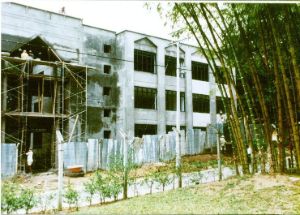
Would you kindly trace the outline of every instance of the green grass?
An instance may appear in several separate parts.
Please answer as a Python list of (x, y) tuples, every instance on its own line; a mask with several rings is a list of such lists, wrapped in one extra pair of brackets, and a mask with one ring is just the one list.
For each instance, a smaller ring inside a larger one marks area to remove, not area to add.
[[(225, 181), (199, 185), (193, 187), (180, 189), (138, 197), (101, 206), (98, 206), (82, 208), (77, 214), (215, 214), (219, 213), (224, 214), (234, 214), (238, 213), (243, 214), (258, 214), (256, 213), (271, 214), (277, 213), (284, 214), (300, 214), (300, 182), (294, 183), (289, 181), (287, 176), (280, 176), (276, 177), (266, 176), (256, 176), (252, 178), (248, 177), (231, 179)], [(278, 183), (282, 180), (286, 181), (283, 183)]]

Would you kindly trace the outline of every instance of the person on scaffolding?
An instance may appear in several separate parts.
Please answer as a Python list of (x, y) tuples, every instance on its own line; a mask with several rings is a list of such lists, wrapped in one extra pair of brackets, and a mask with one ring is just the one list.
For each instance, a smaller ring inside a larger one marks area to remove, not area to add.
[(30, 150), (26, 153), (27, 157), (27, 162), (29, 173), (32, 173), (32, 167), (31, 166), (33, 162), (33, 154), (32, 149), (28, 149)]

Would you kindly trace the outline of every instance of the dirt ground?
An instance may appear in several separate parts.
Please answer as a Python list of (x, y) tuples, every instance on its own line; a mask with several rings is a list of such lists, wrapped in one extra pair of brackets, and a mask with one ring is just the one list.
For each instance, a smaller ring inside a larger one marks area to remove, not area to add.
[[(50, 172), (39, 173), (31, 175), (25, 174), (16, 176), (13, 180), (21, 184), (26, 187), (34, 188), (39, 191), (48, 190), (48, 191), (52, 190), (56, 190), (58, 185), (58, 177), (56, 173), (52, 171), (48, 171)], [(162, 162), (151, 164), (145, 164), (138, 168), (130, 172), (130, 174), (135, 177), (143, 177), (149, 173), (157, 171), (159, 169), (164, 171), (169, 169), (175, 166), (175, 161), (170, 161), (166, 163)], [(194, 162), (205, 163), (211, 161), (216, 161), (217, 157), (215, 154), (204, 154), (202, 155), (186, 156), (182, 157), (182, 164), (188, 165)], [(94, 173), (88, 173), (83, 177), (72, 177), (64, 176), (64, 185), (68, 184), (69, 182), (75, 187), (82, 187), (89, 179)]]

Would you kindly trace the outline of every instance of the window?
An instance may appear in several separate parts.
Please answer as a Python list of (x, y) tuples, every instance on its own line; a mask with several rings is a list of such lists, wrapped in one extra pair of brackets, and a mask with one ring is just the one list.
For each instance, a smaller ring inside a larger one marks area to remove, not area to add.
[(215, 82), (221, 84), (226, 84), (226, 81), (223, 69), (221, 67), (217, 67), (215, 71), (216, 75), (215, 78)]
[[(227, 111), (225, 111), (225, 107), (222, 101), (222, 98), (220, 97), (216, 97), (216, 112), (219, 113), (220, 113), (221, 110), (223, 114), (224, 113)], [(224, 103), (225, 101), (228, 106), (230, 103), (230, 98), (224, 98)]]
[(104, 65), (104, 73), (106, 74), (110, 74), (111, 70), (111, 66), (109, 65)]
[(152, 73), (155, 73), (155, 62), (156, 54), (151, 52), (144, 51), (135, 49), (134, 52), (134, 70), (136, 71), (140, 71)]
[(109, 96), (110, 94), (111, 88), (109, 87), (104, 87), (103, 90), (103, 96)]
[(104, 53), (110, 53), (111, 51), (111, 45), (104, 44)]
[(104, 139), (110, 139), (111, 137), (111, 131), (109, 130), (104, 130)]
[[(176, 101), (176, 91), (174, 91), (166, 90), (166, 110), (176, 111), (177, 109), (176, 104), (177, 106)], [(180, 111), (183, 112), (185, 111), (185, 94), (184, 92), (180, 92)]]
[(157, 125), (147, 124), (135, 124), (135, 136), (138, 137), (142, 137), (144, 135), (156, 135), (157, 133)]
[(110, 117), (111, 113), (111, 110), (109, 109), (104, 109), (104, 117)]
[[(177, 64), (176, 59), (175, 57), (167, 56), (165, 56), (165, 75), (171, 76), (175, 76), (175, 77), (177, 76), (176, 65)], [(180, 58), (180, 64), (182, 65), (184, 63), (184, 59)], [(183, 78), (184, 76), (181, 72), (179, 76)]]
[[(174, 131), (173, 130), (173, 128), (176, 128), (176, 125), (166, 125), (166, 133)], [(184, 130), (185, 131), (186, 130), (186, 126), (180, 126), (180, 130)]]
[(193, 127), (194, 131), (196, 129), (203, 131), (206, 131), (206, 127)]
[(135, 108), (154, 109), (156, 109), (156, 101), (157, 91), (156, 89), (139, 87), (135, 87), (134, 90), (134, 96), (135, 104)]
[(209, 104), (210, 102), (209, 97), (208, 95), (194, 94), (193, 95), (193, 108), (194, 112), (204, 113), (208, 113), (210, 112), (210, 108)]
[(205, 81), (209, 81), (208, 64), (206, 64), (198, 62), (192, 61), (192, 79)]
[(35, 149), (39, 149), (43, 148), (43, 133), (41, 132), (36, 132), (31, 134), (33, 134), (33, 148)]

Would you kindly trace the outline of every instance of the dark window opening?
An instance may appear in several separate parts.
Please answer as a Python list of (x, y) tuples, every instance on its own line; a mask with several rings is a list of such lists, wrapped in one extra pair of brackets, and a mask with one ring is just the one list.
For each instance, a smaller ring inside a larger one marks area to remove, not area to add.
[(104, 53), (110, 53), (111, 51), (111, 45), (104, 44)]
[(206, 131), (206, 127), (202, 127), (194, 126), (193, 129), (197, 129), (202, 131)]
[(154, 109), (156, 109), (156, 102), (157, 90), (155, 89), (139, 87), (135, 87), (134, 90), (134, 94), (135, 108)]
[[(176, 91), (174, 91), (166, 90), (166, 110), (176, 111), (177, 110), (176, 95)], [(180, 92), (180, 111), (183, 112), (185, 111), (185, 94), (184, 92)]]
[[(223, 114), (224, 113), (226, 112), (225, 109), (224, 103), (222, 102), (222, 98), (220, 97), (216, 97), (216, 112), (219, 113), (220, 113), (221, 110)], [(224, 102), (226, 102), (228, 108), (228, 105), (230, 105), (230, 98), (223, 98), (224, 100)]]
[(205, 81), (209, 81), (208, 64), (192, 61), (192, 79)]
[(145, 124), (135, 124), (135, 136), (138, 137), (142, 137), (144, 135), (156, 135), (157, 133), (157, 125)]
[(104, 130), (104, 139), (111, 139), (111, 131), (109, 130)]
[[(176, 128), (176, 125), (166, 125), (166, 133), (171, 132), (173, 132), (173, 128)], [(180, 126), (180, 130), (184, 130), (185, 131), (186, 130), (186, 126)]]
[(43, 133), (41, 132), (37, 132), (32, 134), (33, 136), (33, 149), (41, 149), (43, 145)]
[(210, 107), (209, 103), (210, 103), (209, 97), (208, 95), (194, 94), (193, 95), (193, 108), (194, 112), (205, 113), (209, 113), (210, 111)]
[(134, 70), (136, 71), (140, 71), (152, 73), (156, 73), (155, 70), (155, 62), (156, 54), (151, 52), (144, 51), (135, 49), (134, 52)]
[(221, 84), (226, 84), (226, 81), (224, 72), (222, 68), (221, 67), (217, 67), (215, 71), (216, 75), (215, 73), (216, 77), (215, 75), (215, 82)]
[(111, 110), (109, 109), (104, 109), (104, 117), (110, 117), (111, 113)]
[(109, 87), (104, 87), (103, 90), (103, 95), (105, 96), (109, 96), (110, 94), (111, 88)]
[[(175, 76), (176, 78), (177, 74), (177, 70), (175, 69), (177, 69), (176, 64), (177, 66), (176, 58), (174, 57), (169, 56), (165, 56), (165, 75), (171, 76)], [(184, 59), (180, 58), (180, 64), (181, 66), (184, 62)], [(180, 77), (184, 78), (184, 74), (183, 72), (182, 74), (180, 70)]]
[(104, 65), (104, 73), (106, 74), (110, 74), (111, 70), (111, 66), (109, 65)]

